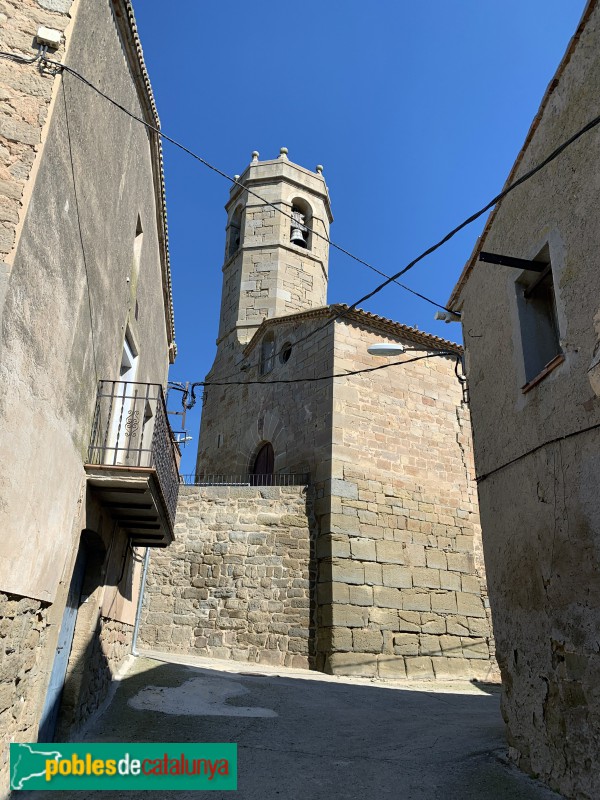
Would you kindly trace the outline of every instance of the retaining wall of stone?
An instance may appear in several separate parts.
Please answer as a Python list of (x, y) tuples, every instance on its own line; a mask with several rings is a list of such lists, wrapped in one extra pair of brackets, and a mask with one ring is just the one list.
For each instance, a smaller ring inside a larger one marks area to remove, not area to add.
[(315, 578), (311, 573), (311, 506), (303, 487), (181, 487), (175, 528), (176, 542), (167, 549), (151, 551), (140, 631), (139, 647), (297, 667), (309, 667), (312, 661), (313, 641), (311, 586)]

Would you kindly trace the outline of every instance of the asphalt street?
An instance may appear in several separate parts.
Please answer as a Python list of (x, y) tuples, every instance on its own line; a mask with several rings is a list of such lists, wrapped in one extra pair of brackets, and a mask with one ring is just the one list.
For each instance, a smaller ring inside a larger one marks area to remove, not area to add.
[[(78, 740), (92, 742), (238, 742), (238, 792), (210, 791), (212, 800), (285, 798), (291, 800), (396, 798), (400, 800), (551, 800), (558, 797), (508, 764), (498, 688), (462, 684), (384, 683), (355, 678), (338, 678), (312, 673), (198, 659), (182, 663), (155, 656), (133, 658), (104, 709), (93, 718)], [(104, 791), (102, 800), (131, 800), (133, 792)], [(97, 792), (59, 792), (60, 797), (75, 800), (98, 797)], [(55, 792), (15, 792), (13, 798), (57, 797)], [(166, 797), (197, 798), (198, 791), (170, 791)]]

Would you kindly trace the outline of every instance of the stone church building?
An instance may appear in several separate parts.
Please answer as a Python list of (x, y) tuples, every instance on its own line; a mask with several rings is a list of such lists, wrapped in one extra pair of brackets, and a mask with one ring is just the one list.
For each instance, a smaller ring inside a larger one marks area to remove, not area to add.
[[(291, 162), (284, 147), (278, 159), (259, 161), (257, 152), (229, 196), (218, 351), (205, 388), (195, 485), (181, 488), (173, 546), (151, 555), (141, 633), (143, 646), (179, 652), (314, 668), (333, 673), (384, 677), (489, 678), (494, 670), (494, 652), (482, 557), (468, 409), (459, 377), (461, 346), (362, 310), (327, 304), (330, 199), (321, 166), (314, 173)], [(379, 343), (399, 343), (406, 349), (399, 357), (384, 359), (368, 354), (369, 346)]]

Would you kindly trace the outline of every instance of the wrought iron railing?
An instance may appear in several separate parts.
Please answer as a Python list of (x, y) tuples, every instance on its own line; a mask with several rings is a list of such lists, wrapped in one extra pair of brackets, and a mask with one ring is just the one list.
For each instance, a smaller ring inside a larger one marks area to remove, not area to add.
[(278, 474), (242, 474), (238, 475), (208, 474), (200, 476), (193, 474), (180, 475), (180, 480), (183, 485), (206, 486), (304, 486), (310, 484), (310, 475), (306, 473), (282, 473)]
[(93, 465), (118, 466), (132, 468), (151, 468), (155, 470), (171, 522), (174, 523), (179, 485), (179, 477), (175, 447), (167, 415), (162, 386), (158, 384), (101, 380), (99, 384), (88, 456), (89, 463)]

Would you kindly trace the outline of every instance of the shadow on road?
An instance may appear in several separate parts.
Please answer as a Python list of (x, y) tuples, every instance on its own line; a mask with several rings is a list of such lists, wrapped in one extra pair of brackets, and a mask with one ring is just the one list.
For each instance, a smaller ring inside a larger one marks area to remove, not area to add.
[[(548, 800), (559, 797), (524, 776), (504, 760), (505, 741), (498, 696), (472, 687), (461, 694), (437, 690), (434, 684), (425, 692), (404, 683), (402, 687), (299, 673), (262, 675), (209, 669), (137, 658), (104, 712), (91, 720), (78, 739), (83, 742), (238, 742), (238, 793), (214, 791), (211, 799), (237, 797), (246, 800), (277, 798), (292, 800), (394, 798), (405, 800)], [(132, 800), (132, 792), (105, 791), (102, 800)], [(96, 796), (95, 792), (61, 792), (63, 798), (78, 800)], [(13, 800), (50, 796), (47, 792), (13, 792)], [(193, 791), (168, 792), (168, 797), (191, 798), (198, 795)]]

